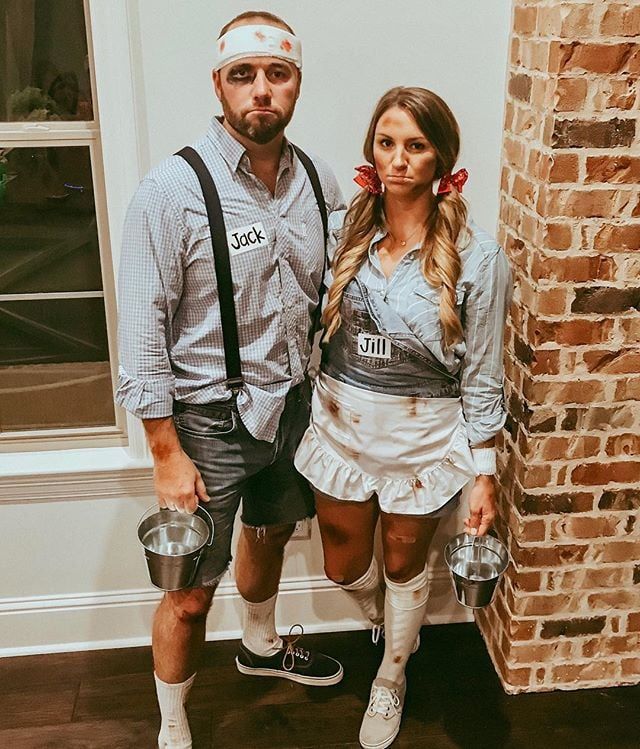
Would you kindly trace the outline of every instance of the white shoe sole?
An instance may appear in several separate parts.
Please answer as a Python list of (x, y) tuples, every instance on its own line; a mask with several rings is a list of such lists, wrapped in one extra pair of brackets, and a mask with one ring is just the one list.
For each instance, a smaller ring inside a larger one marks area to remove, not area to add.
[(262, 676), (267, 676), (286, 679), (298, 683), (309, 686), (331, 686), (337, 684), (342, 680), (344, 673), (342, 665), (339, 670), (335, 675), (321, 678), (315, 677), (309, 677), (295, 673), (278, 669), (256, 668), (247, 667), (240, 663), (238, 657), (236, 657), (236, 664), (238, 671), (245, 675)]

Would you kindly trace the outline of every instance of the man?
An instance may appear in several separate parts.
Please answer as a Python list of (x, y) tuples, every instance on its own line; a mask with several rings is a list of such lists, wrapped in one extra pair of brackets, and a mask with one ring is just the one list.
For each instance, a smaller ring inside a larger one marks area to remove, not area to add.
[[(158, 744), (163, 749), (191, 747), (191, 739), (184, 707), (204, 641), (206, 619), (217, 584), (229, 566), (233, 522), (242, 498), (242, 523), (234, 576), (244, 603), (243, 638), (236, 664), (243, 673), (279, 676), (312, 685), (333, 685), (342, 679), (342, 666), (332, 658), (281, 640), (274, 627), (274, 612), (285, 546), (297, 522), (315, 514), (309, 486), (294, 470), (291, 458), (308, 422), (309, 400), (305, 372), (310, 352), (310, 334), (325, 262), (323, 222), (309, 174), (283, 135), (299, 97), (301, 77), (300, 43), (289, 26), (268, 12), (246, 12), (235, 18), (220, 33), (213, 84), (225, 116), (213, 119), (205, 138), (194, 146), (213, 178), (219, 194), (230, 256), (242, 382), (227, 382), (219, 295), (209, 223), (202, 190), (192, 166), (176, 154), (145, 177), (131, 204), (126, 220), (120, 279), (120, 341), (121, 366), (117, 402), (142, 419), (154, 461), (155, 488), (161, 506), (193, 512), (200, 502), (211, 513), (215, 526), (214, 542), (201, 562), (192, 589), (166, 593), (156, 613), (153, 628), (153, 651), (156, 683), (162, 721)], [(344, 207), (335, 177), (323, 163), (315, 162), (327, 212)]]

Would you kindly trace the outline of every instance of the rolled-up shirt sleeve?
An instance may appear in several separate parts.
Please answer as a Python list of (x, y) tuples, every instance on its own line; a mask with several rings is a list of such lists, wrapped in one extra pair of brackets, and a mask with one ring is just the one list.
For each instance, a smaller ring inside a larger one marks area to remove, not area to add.
[(465, 301), (463, 324), (466, 348), (461, 374), (461, 396), (470, 445), (476, 446), (495, 437), (505, 423), (506, 417), (503, 388), (503, 353), (505, 320), (512, 293), (512, 275), (505, 252), (497, 244), (494, 251), (488, 253), (481, 265), (473, 286)]
[(166, 281), (169, 275), (173, 295), (182, 283), (181, 265), (178, 261), (184, 239), (184, 230), (178, 213), (170, 202), (165, 192), (152, 180), (146, 179), (140, 185), (129, 207), (125, 221), (119, 271), (118, 300), (119, 313), (118, 338), (120, 361), (116, 403), (140, 418), (159, 418), (171, 415), (175, 384), (168, 353), (171, 313), (166, 292)]

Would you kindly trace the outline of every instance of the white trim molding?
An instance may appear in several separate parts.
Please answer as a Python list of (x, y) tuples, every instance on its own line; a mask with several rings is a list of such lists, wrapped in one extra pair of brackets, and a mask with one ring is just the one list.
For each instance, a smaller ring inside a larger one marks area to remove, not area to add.
[[(0, 599), (0, 657), (143, 646), (150, 645), (151, 620), (163, 593), (154, 589), (129, 590), (74, 594), (63, 596), (40, 596)], [(290, 625), (300, 622), (307, 633), (360, 630), (367, 626), (360, 613), (350, 599), (330, 581), (322, 577), (284, 579), (281, 584), (278, 602), (278, 629), (286, 634)], [(207, 640), (235, 639), (241, 636), (241, 599), (232, 580), (223, 580), (216, 594), (207, 629)], [(473, 621), (472, 613), (452, 601), (448, 571), (436, 569), (430, 577), (432, 591), (425, 623), (436, 624)], [(325, 617), (331, 611), (331, 620)]]

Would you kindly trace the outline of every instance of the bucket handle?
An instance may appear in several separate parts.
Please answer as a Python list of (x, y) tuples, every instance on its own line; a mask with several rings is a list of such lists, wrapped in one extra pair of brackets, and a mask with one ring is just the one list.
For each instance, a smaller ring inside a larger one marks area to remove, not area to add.
[[(206, 545), (211, 546), (214, 540), (215, 528), (213, 520), (210, 514), (202, 505), (198, 504), (197, 508), (193, 514), (199, 515), (207, 524), (209, 531), (209, 537)], [(153, 505), (146, 510), (138, 522), (138, 531), (144, 520), (145, 520), (151, 515), (155, 513), (160, 509), (170, 509), (168, 508), (160, 508)]]
[(194, 514), (196, 514), (203, 518), (207, 524), (209, 528), (209, 539), (206, 546), (211, 546), (214, 540), (215, 528), (213, 520), (210, 513), (201, 505), (199, 503)]

